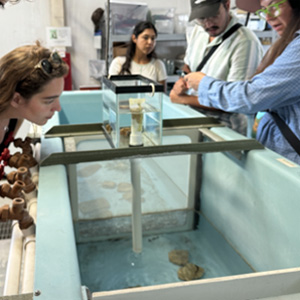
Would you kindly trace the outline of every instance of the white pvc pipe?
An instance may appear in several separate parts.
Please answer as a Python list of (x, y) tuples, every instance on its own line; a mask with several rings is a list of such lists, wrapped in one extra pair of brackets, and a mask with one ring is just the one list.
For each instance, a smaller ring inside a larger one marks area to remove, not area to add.
[[(35, 225), (27, 230), (22, 230), (25, 237), (24, 247), (23, 272), (22, 284), (21, 293), (24, 294), (29, 293), (33, 293), (34, 285), (35, 258), (35, 248), (36, 242), (35, 229)], [(30, 193), (26, 194), (27, 204), (27, 209), (30, 215), (34, 219), (34, 223), (36, 225), (37, 209), (37, 188)], [(38, 165), (30, 169), (31, 175), (31, 180), (38, 186)], [(34, 156), (39, 158), (39, 154), (35, 150)], [(30, 230), (35, 230), (31, 233)]]
[(34, 280), (35, 260), (35, 241), (36, 243), (35, 235), (31, 235), (33, 236), (26, 237), (24, 245), (24, 270), (22, 283), (21, 294), (33, 293), (34, 285)]
[(41, 147), (41, 143), (36, 143), (34, 147), (34, 156), (37, 162), (39, 163), (40, 161)]
[(131, 167), (131, 171), (132, 193), (132, 235), (133, 251), (136, 253), (142, 253), (142, 223), (141, 200), (141, 173), (140, 175), (141, 165), (140, 167), (141, 160), (136, 158), (130, 160)]
[[(22, 256), (24, 256), (23, 261), (23, 276), (21, 293), (32, 293), (34, 286), (35, 251), (35, 230), (35, 225), (34, 225), (27, 229), (21, 231), (18, 224), (18, 221), (14, 221), (13, 226), (11, 242), (8, 261), (3, 296), (18, 295), (20, 291), (20, 287), (22, 263)], [(25, 194), (27, 201), (27, 209), (36, 224), (37, 204), (37, 193), (36, 189), (30, 193)], [(38, 165), (30, 170), (31, 174), (33, 174), (32, 179), (37, 186), (38, 182)], [(24, 249), (24, 255), (23, 252), (23, 247)]]
[[(34, 284), (35, 257), (35, 246), (36, 242), (35, 231), (28, 235), (28, 230), (27, 232), (23, 231), (23, 234), (26, 236), (24, 244), (24, 262), (23, 273), (21, 293), (24, 294), (33, 292)], [(35, 190), (27, 195), (29, 199), (27, 203), (27, 208), (29, 213), (32, 217), (34, 219), (34, 223), (36, 223), (37, 205), (36, 190)], [(30, 227), (36, 227), (34, 225)], [(28, 228), (31, 229), (33, 228)]]
[(3, 295), (6, 296), (16, 295), (19, 294), (20, 277), (21, 271), (22, 260), (23, 244), (23, 235), (18, 225), (18, 221), (13, 221), (12, 228), (12, 232), (11, 241), (8, 260), (6, 272), (4, 288)]
[[(38, 166), (34, 166), (36, 167), (32, 167), (30, 170), (31, 175), (31, 179), (34, 184), (36, 184), (36, 190), (34, 190), (35, 194), (38, 189), (39, 172)], [(33, 197), (36, 197), (36, 193), (35, 196)], [(29, 196), (26, 197), (30, 198)]]
[(36, 223), (37, 209), (37, 195), (36, 188), (35, 190), (31, 192), (26, 195), (25, 196), (27, 200), (26, 199), (27, 205), (27, 209), (31, 217), (33, 218), (34, 222), (35, 223)]

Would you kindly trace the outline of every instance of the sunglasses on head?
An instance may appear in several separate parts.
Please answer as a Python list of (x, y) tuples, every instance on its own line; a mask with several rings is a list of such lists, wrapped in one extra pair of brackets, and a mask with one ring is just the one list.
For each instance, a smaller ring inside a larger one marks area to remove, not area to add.
[(58, 66), (62, 64), (62, 59), (58, 53), (53, 51), (48, 59), (43, 59), (33, 68), (36, 69), (41, 69), (46, 75), (50, 75), (52, 73), (53, 69), (53, 65), (54, 65)]

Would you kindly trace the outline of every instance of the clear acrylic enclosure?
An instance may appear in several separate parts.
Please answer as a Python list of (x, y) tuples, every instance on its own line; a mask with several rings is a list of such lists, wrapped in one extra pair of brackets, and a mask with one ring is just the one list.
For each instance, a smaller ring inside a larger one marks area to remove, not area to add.
[(103, 77), (103, 82), (102, 86), (103, 92), (103, 124), (112, 146), (116, 148), (122, 148), (130, 146), (148, 146), (161, 144), (162, 134), (162, 108), (163, 86), (140, 75), (126, 75), (120, 76)]

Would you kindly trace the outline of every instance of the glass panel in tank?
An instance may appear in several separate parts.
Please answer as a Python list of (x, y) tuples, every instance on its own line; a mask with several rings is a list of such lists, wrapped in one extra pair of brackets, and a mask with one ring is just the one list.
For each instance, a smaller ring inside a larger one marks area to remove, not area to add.
[[(113, 146), (118, 148), (122, 147), (147, 145), (148, 146), (161, 144), (162, 132), (162, 87), (161, 85), (141, 76), (112, 76), (111, 79), (103, 78), (103, 123), (109, 137)], [(134, 132), (136, 132), (136, 127), (132, 127), (136, 124), (136, 120), (140, 122), (139, 130), (140, 134), (138, 138), (133, 138)], [(132, 104), (140, 103), (138, 115)]]
[[(132, 193), (131, 172), (129, 159), (119, 160), (103, 161), (77, 164), (77, 175), (78, 197), (79, 219), (104, 219), (110, 217), (130, 216), (132, 211), (131, 205)], [(143, 214), (175, 211), (188, 209), (188, 202), (190, 167), (190, 155), (143, 158), (141, 161), (141, 178)], [(77, 151), (84, 151), (102, 148), (103, 149), (109, 149), (109, 144), (104, 141), (106, 140), (88, 139), (77, 142)], [(188, 136), (170, 136), (165, 138), (165, 143), (169, 144), (175, 140), (179, 143), (187, 143), (191, 141)]]
[(102, 86), (105, 86), (112, 91), (117, 94), (124, 93), (132, 93), (130, 92), (136, 93), (140, 92), (144, 93), (148, 92), (153, 93), (160, 93), (164, 91), (164, 87), (160, 84), (145, 77), (140, 75), (118, 75), (116, 76), (112, 76), (108, 77), (104, 76), (102, 79)]
[(118, 86), (141, 86), (145, 85), (143, 86), (149, 85), (149, 82), (138, 79), (134, 79), (130, 80), (112, 80), (115, 85)]
[[(131, 162), (134, 158), (127, 159), (107, 160), (75, 164), (72, 170), (73, 177), (76, 181), (69, 190), (76, 191), (76, 195), (71, 197), (73, 217), (77, 222), (75, 230), (78, 241), (97, 240), (108, 236), (121, 236), (130, 234), (132, 226), (131, 218), (133, 213), (132, 207), (133, 203), (133, 191), (134, 183), (132, 177), (133, 172)], [(143, 228), (148, 232), (153, 232), (181, 230), (191, 228), (193, 223), (193, 217), (194, 197), (191, 193), (190, 178), (195, 177), (193, 170), (192, 155), (179, 155), (175, 156), (151, 157), (139, 158), (140, 164), (141, 199)], [(95, 136), (75, 137), (76, 151), (90, 151), (100, 149), (110, 149), (110, 145), (104, 137)], [(184, 143), (191, 143), (190, 137), (183, 135), (165, 136), (163, 144)]]

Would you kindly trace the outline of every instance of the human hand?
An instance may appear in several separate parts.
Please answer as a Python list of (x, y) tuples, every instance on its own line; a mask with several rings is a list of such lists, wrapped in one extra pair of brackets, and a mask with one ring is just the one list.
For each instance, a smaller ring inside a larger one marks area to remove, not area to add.
[(173, 103), (182, 104), (186, 105), (199, 106), (198, 97), (196, 96), (184, 94), (180, 95), (176, 94), (175, 91), (171, 90), (170, 95), (169, 94), (170, 99)]
[(173, 86), (172, 90), (178, 95), (183, 94), (188, 90), (187, 84), (185, 80), (183, 79), (185, 78), (179, 78), (175, 83)]
[(170, 100), (174, 103), (184, 104), (183, 102), (184, 98), (185, 97), (181, 96), (178, 94), (176, 92), (173, 88), (170, 92), (169, 96)]
[(201, 80), (207, 75), (201, 72), (193, 72), (188, 74), (184, 77), (184, 79), (186, 82), (188, 88), (193, 88), (194, 90), (198, 90), (198, 87), (201, 81)]

